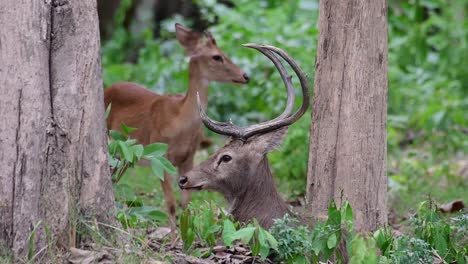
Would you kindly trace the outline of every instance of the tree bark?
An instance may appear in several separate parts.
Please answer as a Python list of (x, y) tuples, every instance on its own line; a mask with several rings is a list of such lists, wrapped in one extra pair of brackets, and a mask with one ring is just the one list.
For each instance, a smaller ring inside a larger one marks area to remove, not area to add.
[[(96, 1), (90, 0), (73, 1), (69, 0), (31, 1), (3, 0), (0, 4), (0, 57), (0, 82), (2, 95), (0, 99), (0, 118), (3, 122), (0, 129), (0, 243), (11, 249), (15, 258), (26, 258), (30, 234), (36, 224), (41, 223), (35, 234), (35, 253), (56, 242), (65, 247), (76, 246), (76, 224), (89, 217), (109, 223), (113, 221), (114, 201), (107, 160), (100, 58), (100, 48)], [(45, 229), (51, 234), (46, 239)]]
[(358, 231), (374, 230), (387, 221), (386, 198), (387, 187), (386, 166), (386, 122), (387, 100), (387, 8), (385, 0), (355, 0), (343, 1), (321, 0), (319, 8), (319, 43), (316, 64), (315, 90), (313, 106), (307, 185), (307, 196), (308, 208), (314, 218), (322, 219), (326, 216), (329, 203), (333, 198), (339, 205), (343, 200), (348, 200), (354, 209), (355, 227)]

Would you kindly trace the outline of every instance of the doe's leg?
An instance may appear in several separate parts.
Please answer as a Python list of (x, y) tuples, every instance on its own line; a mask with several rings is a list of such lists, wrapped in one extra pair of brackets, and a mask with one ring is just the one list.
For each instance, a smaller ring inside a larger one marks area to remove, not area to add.
[(166, 207), (169, 215), (169, 222), (171, 230), (171, 236), (173, 241), (176, 240), (177, 223), (176, 222), (176, 202), (171, 182), (171, 176), (165, 172), (164, 177), (164, 181), (161, 181), (162, 188), (164, 193)]
[[(194, 164), (194, 155), (192, 155), (186, 159), (179, 167), (179, 175), (184, 175), (190, 171), (193, 168)], [(181, 197), (181, 205), (184, 210), (188, 205), (191, 199), (191, 193), (187, 190), (182, 190)]]

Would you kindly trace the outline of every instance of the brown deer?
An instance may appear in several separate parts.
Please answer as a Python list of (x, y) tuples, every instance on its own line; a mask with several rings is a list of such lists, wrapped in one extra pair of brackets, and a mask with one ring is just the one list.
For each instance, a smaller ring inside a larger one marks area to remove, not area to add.
[[(283, 217), (288, 211), (288, 206), (279, 195), (270, 170), (267, 157), (267, 153), (278, 147), (287, 133), (287, 127), (299, 119), (307, 110), (309, 106), (309, 91), (307, 79), (305, 75), (294, 61), (283, 50), (270, 46), (263, 46), (255, 44), (247, 44), (246, 46), (260, 51), (271, 60), (279, 71), (287, 89), (288, 100), (284, 112), (275, 119), (246, 127), (238, 127), (230, 123), (223, 123), (212, 120), (206, 114), (200, 101), (199, 109), (201, 118), (206, 127), (219, 134), (231, 136), (231, 141), (205, 161), (186, 174), (179, 177), (179, 185), (181, 189), (198, 191), (203, 189), (220, 192), (226, 199), (230, 206), (229, 211), (237, 221), (247, 222), (256, 217), (261, 226), (268, 228), (272, 225), (274, 219)], [(298, 76), (302, 88), (303, 100), (302, 105), (298, 111), (291, 115), (291, 111), (294, 104), (294, 92), (290, 78), (275, 54), (283, 58), (291, 67)]]
[[(194, 32), (176, 23), (176, 38), (183, 47), (190, 59), (189, 64), (189, 85), (186, 95), (159, 95), (137, 84), (125, 82), (115, 84), (104, 90), (106, 108), (111, 103), (111, 110), (107, 120), (107, 126), (109, 130), (120, 130), (121, 123), (138, 129), (129, 135), (141, 144), (146, 145), (156, 142), (168, 143), (167, 157), (177, 168), (181, 176), (193, 168), (193, 158), (203, 136), (200, 117), (197, 108), (197, 94), (199, 94), (199, 105), (202, 109), (206, 109), (208, 98), (208, 85), (211, 81), (241, 84), (247, 83), (249, 79), (247, 75), (227, 57), (217, 45), (213, 36), (209, 32), (201, 33)], [(170, 175), (166, 174), (162, 185), (172, 230), (176, 231), (176, 217), (175, 200), (171, 183)], [(182, 207), (186, 206), (190, 199), (189, 191), (182, 191)]]

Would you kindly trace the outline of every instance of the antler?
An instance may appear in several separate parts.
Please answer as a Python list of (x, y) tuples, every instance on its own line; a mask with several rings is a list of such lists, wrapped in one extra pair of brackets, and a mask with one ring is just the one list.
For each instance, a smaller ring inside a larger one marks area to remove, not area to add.
[[(273, 46), (253, 44), (245, 44), (244, 46), (258, 50), (270, 59), (278, 70), (286, 87), (288, 96), (287, 104), (282, 114), (273, 120), (245, 127), (239, 127), (230, 122), (220, 122), (210, 119), (203, 109), (200, 102), (199, 96), (197, 93), (197, 102), (201, 118), (206, 127), (216, 133), (230, 136), (244, 140), (256, 134), (269, 132), (291, 124), (298, 120), (307, 110), (309, 106), (309, 91), (307, 79), (305, 75), (293, 59), (286, 53), (282, 50)], [(291, 80), (291, 76), (288, 75), (285, 69), (274, 53), (275, 53), (284, 59), (292, 68), (298, 77), (301, 85), (303, 96), (303, 100), (301, 108), (294, 114), (290, 115), (294, 102), (294, 91)]]

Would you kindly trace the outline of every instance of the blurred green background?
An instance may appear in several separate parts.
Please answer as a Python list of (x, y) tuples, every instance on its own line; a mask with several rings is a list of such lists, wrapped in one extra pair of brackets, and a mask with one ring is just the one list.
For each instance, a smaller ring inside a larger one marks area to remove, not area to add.
[[(210, 85), (209, 114), (217, 120), (231, 120), (238, 125), (260, 122), (276, 116), (284, 109), (285, 97), (282, 81), (271, 63), (260, 53), (241, 47), (242, 43), (257, 43), (277, 46), (287, 51), (308, 75), (313, 87), (314, 67), (318, 36), (318, 2), (309, 0), (258, 0), (204, 0), (188, 1), (124, 0), (98, 0), (101, 25), (103, 77), (105, 87), (119, 81), (131, 81), (141, 84), (158, 93), (185, 93), (188, 83), (188, 60), (174, 37), (174, 22), (201, 30), (208, 29), (215, 37), (219, 45), (232, 60), (251, 76), (251, 83), (241, 86), (214, 83)], [(467, 0), (418, 0), (406, 1), (390, 0), (388, 10), (389, 58), (388, 121), (388, 147), (389, 205), (391, 209), (391, 222), (402, 218), (421, 201), (431, 197), (440, 203), (459, 198), (467, 201), (468, 153), (468, 22), (467, 18), (468, 4)], [(310, 119), (310, 113), (290, 127), (288, 135), (280, 150), (269, 155), (270, 162), (279, 187), (286, 199), (294, 199), (305, 194)], [(147, 168), (137, 168), (128, 171), (122, 182), (130, 187), (149, 204), (163, 206), (162, 195), (158, 181)], [(216, 142), (212, 149), (198, 152), (197, 161), (203, 160), (226, 140), (207, 131), (207, 133)], [(204, 192), (196, 195), (195, 200), (215, 199), (223, 200), (218, 196)], [(296, 104), (300, 104), (301, 96), (298, 87)]]

